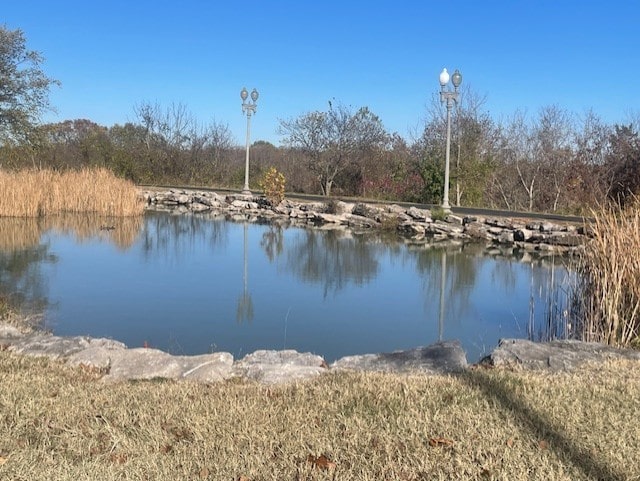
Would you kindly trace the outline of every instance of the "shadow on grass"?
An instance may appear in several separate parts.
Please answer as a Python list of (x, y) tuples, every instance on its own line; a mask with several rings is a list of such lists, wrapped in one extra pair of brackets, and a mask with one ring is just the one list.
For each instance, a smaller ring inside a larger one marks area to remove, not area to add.
[(473, 369), (460, 373), (459, 378), (473, 388), (481, 392), (486, 398), (495, 400), (501, 405), (505, 412), (510, 413), (516, 421), (531, 433), (536, 438), (547, 442), (550, 450), (554, 451), (563, 462), (572, 464), (581, 470), (588, 478), (604, 481), (624, 481), (627, 477), (600, 460), (596, 459), (589, 451), (564, 434), (540, 413), (528, 406), (512, 391), (481, 369)]

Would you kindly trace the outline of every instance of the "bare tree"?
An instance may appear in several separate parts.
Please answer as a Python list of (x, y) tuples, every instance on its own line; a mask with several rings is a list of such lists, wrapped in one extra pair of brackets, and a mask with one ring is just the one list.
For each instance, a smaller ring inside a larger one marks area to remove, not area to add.
[(329, 101), (329, 109), (325, 112), (317, 111), (304, 114), (294, 119), (280, 121), (279, 134), (284, 136), (284, 144), (299, 151), (306, 157), (308, 169), (315, 174), (323, 195), (330, 196), (337, 176), (356, 163), (368, 153), (385, 145), (388, 135), (379, 118), (366, 107), (362, 107), (354, 113), (348, 108), (341, 105), (335, 107)]

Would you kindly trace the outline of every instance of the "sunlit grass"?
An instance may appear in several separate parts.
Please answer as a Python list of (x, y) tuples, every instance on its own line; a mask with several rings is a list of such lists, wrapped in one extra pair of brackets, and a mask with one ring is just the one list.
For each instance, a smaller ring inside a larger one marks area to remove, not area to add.
[(108, 216), (128, 216), (141, 215), (144, 209), (143, 203), (134, 184), (126, 180), (117, 177), (106, 169), (95, 168), (76, 171), (59, 172), (50, 170), (42, 170), (0, 171), (0, 217), (40, 217), (63, 213), (92, 213)]
[(0, 478), (37, 480), (120, 479), (261, 480), (393, 480), (448, 479), (542, 480), (639, 479), (640, 466), (637, 462), (640, 439), (636, 413), (640, 412), (639, 363), (619, 362), (590, 367), (576, 374), (550, 374), (478, 369), (455, 376), (332, 373), (304, 383), (272, 387), (241, 381), (209, 385), (184, 382), (135, 382), (103, 383), (97, 374), (42, 359), (21, 357), (0, 351)]

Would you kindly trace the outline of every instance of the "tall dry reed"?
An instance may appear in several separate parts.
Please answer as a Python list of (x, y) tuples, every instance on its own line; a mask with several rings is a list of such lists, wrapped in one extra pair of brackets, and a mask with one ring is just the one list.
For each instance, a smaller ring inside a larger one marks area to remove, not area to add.
[(12, 172), (0, 171), (0, 217), (39, 217), (62, 213), (94, 213), (107, 216), (130, 216), (141, 215), (144, 209), (143, 201), (139, 197), (136, 187), (130, 182), (117, 177), (106, 169), (96, 168), (77, 171), (58, 172), (49, 170), (27, 170)]
[(640, 345), (640, 200), (623, 210), (612, 206), (602, 207), (594, 215), (594, 220), (590, 226), (593, 232), (593, 239), (586, 247), (585, 252), (578, 269), (579, 274), (576, 295), (578, 322), (584, 340), (602, 342), (618, 346)]

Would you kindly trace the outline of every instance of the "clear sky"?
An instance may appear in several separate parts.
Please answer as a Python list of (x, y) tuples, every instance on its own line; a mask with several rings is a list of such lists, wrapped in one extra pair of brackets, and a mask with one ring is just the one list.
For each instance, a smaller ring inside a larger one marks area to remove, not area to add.
[(640, 108), (637, 86), (640, 82), (640, 0), (461, 0), (457, 1), (405, 0), (248, 0), (241, 2), (206, 0), (78, 0), (0, 0), (0, 24), (24, 31), (29, 47), (45, 55), (44, 71), (63, 85), (52, 90), (51, 101), (59, 112), (46, 116), (45, 121), (86, 118), (106, 126), (134, 120), (133, 106), (147, 101), (167, 107), (172, 103), (183, 103), (200, 122), (216, 121), (228, 124), (238, 144), (244, 144), (246, 129), (239, 93), (242, 87), (259, 89), (258, 111), (252, 119), (252, 139), (281, 143), (276, 131), (280, 119), (289, 119), (314, 110), (326, 110), (330, 99), (355, 108), (366, 106), (380, 117), (387, 130), (407, 137), (423, 124), (432, 97), (439, 89), (438, 76), (443, 67), (463, 73), (463, 83), (486, 98), (485, 109), (497, 120), (520, 109), (535, 114), (542, 106), (557, 105), (579, 115), (591, 108), (608, 123), (623, 122)]

